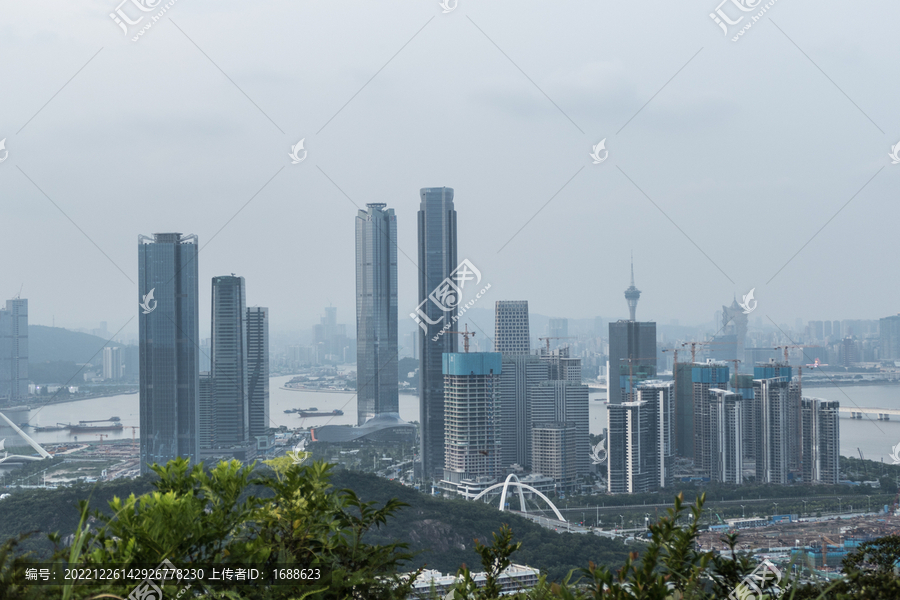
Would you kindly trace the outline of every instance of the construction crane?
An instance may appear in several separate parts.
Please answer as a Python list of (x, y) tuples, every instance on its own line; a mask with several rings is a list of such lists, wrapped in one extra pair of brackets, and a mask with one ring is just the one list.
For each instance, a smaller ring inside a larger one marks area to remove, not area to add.
[(864, 456), (860, 448), (859, 447), (857, 448), (860, 458), (861, 461), (864, 460)]
[(468, 326), (466, 323), (465, 331), (447, 331), (447, 333), (454, 334), (458, 334), (463, 336), (464, 340), (464, 349), (465, 353), (469, 353), (469, 337), (474, 336), (477, 332), (468, 332)]
[(567, 337), (556, 336), (552, 337), (543, 337), (537, 338), (542, 341), (546, 341), (546, 351), (549, 356), (550, 350), (550, 340), (555, 339), (578, 339), (575, 337), (569, 336)]
[(629, 367), (629, 388), (632, 390), (628, 393), (633, 393), (633, 385), (634, 381), (633, 374), (633, 369), (634, 361), (642, 361), (651, 360), (655, 361), (657, 357), (633, 357), (631, 358), (622, 358), (618, 360), (623, 361), (628, 361)]
[(697, 361), (695, 359), (696, 349), (697, 346), (707, 345), (712, 342), (690, 342), (686, 343), (682, 343), (682, 347), (691, 346), (691, 362), (693, 363)]
[(133, 435), (132, 444), (132, 452), (136, 451), (135, 450), (136, 442), (136, 429), (140, 427), (138, 426), (125, 426), (125, 428), (131, 428), (132, 430), (132, 437)]
[(814, 348), (818, 348), (820, 346), (810, 345), (785, 345), (783, 346), (777, 346), (773, 348), (777, 350), (783, 349), (784, 353), (784, 360), (785, 364), (789, 364), (788, 350), (791, 349)]

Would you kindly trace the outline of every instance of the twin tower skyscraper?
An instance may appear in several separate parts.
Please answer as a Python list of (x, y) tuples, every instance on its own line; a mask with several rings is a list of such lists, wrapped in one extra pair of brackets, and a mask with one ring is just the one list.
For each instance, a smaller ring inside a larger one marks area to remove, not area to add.
[[(376, 417), (398, 416), (398, 365), (397, 221), (393, 210), (380, 203), (372, 203), (358, 213), (356, 228), (357, 373), (358, 379), (358, 426)], [(444, 382), (441, 355), (457, 351), (457, 337), (453, 334), (439, 335), (445, 322), (452, 322), (457, 313), (455, 305), (448, 310), (437, 303), (426, 301), (457, 268), (457, 222), (452, 188), (441, 187), (420, 189), (420, 208), (417, 215), (418, 237), (418, 308), (413, 314), (419, 324), (420, 367), (419, 373), (420, 427), (420, 458), (423, 474), (441, 476), (444, 462)]]

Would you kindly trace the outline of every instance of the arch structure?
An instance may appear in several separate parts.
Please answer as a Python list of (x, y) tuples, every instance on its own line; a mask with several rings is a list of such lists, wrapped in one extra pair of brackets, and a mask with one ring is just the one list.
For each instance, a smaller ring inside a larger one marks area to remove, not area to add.
[[(0, 417), (27, 443), (39, 453), (40, 457), (27, 456), (9, 455), (8, 452), (0, 460), (0, 464), (6, 462), (37, 461), (52, 457), (49, 453), (23, 431), (14, 423), (1, 412)], [(5, 439), (0, 441), (0, 451), (4, 450)]]
[(545, 501), (551, 508), (560, 521), (566, 522), (566, 520), (555, 505), (542, 493), (533, 487), (529, 485), (521, 483), (515, 474), (510, 474), (503, 483), (497, 483), (485, 489), (472, 499), (477, 500), (481, 498), (490, 491), (502, 487), (499, 510), (504, 512), (508, 489), (511, 484), (517, 487), (522, 512), (527, 513), (523, 489), (527, 490), (537, 495)]

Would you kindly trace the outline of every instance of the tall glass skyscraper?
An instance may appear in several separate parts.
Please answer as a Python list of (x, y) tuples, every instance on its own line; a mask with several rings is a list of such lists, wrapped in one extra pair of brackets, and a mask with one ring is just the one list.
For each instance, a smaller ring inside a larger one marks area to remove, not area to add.
[(5, 310), (0, 309), (0, 406), (5, 399), (12, 405), (25, 398), (28, 393), (28, 299), (17, 298), (7, 300)]
[(246, 287), (244, 277), (232, 275), (212, 278), (212, 307), (211, 372), (216, 413), (216, 434), (218, 443), (223, 446), (241, 443), (249, 440), (249, 397), (247, 367)]
[(356, 218), (356, 285), (358, 416), (358, 425), (362, 426), (369, 420), (382, 414), (395, 414), (399, 420), (398, 389), (398, 303), (397, 266), (397, 224), (394, 210), (381, 203), (369, 203), (366, 211), (360, 210)]
[(418, 233), (419, 305), (415, 314), (420, 327), (420, 363), (419, 380), (421, 457), (423, 478), (442, 477), (444, 465), (444, 381), (442, 370), (442, 354), (457, 352), (457, 339), (455, 334), (438, 335), (446, 323), (454, 323), (459, 297), (445, 296), (436, 300), (434, 294), (447, 287), (445, 283), (457, 266), (457, 215), (453, 201), (454, 193), (452, 188), (441, 187), (420, 189), (420, 209), (417, 214)]
[(185, 457), (196, 463), (199, 457), (198, 423), (199, 419), (199, 339), (198, 243), (197, 236), (178, 233), (157, 233), (153, 237), (139, 236), (139, 297), (140, 409), (141, 473), (149, 472), (148, 464), (163, 464), (177, 457)]
[(269, 428), (269, 329), (268, 308), (262, 307), (248, 307), (246, 319), (247, 341), (247, 365), (249, 420), (249, 426), (251, 439), (265, 434)]

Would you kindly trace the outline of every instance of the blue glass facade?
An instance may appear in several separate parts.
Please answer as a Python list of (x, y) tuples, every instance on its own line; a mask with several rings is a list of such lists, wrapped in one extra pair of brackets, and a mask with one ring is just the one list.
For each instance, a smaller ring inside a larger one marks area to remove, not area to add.
[(184, 236), (178, 232), (139, 237), (138, 255), (139, 261), (138, 302), (146, 308), (139, 308), (140, 408), (141, 473), (149, 472), (148, 464), (163, 464), (177, 457), (185, 457), (196, 463), (199, 456), (198, 424), (199, 420), (199, 305), (197, 256), (198, 246), (197, 236)]

